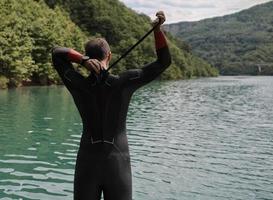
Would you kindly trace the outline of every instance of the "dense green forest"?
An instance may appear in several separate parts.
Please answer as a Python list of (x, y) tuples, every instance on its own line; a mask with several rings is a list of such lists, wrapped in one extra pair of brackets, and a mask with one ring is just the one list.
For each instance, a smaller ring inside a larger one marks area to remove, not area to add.
[[(0, 88), (12, 87), (35, 84), (44, 85), (60, 83), (60, 80), (52, 66), (50, 54), (53, 46), (63, 46), (70, 47), (82, 52), (84, 44), (89, 38), (96, 37), (104, 37), (109, 41), (113, 54), (113, 60), (119, 57), (126, 49), (137, 41), (146, 31), (150, 29), (150, 19), (145, 15), (136, 13), (117, 0), (84, 0), (80, 1), (68, 0), (0, 0)], [(168, 35), (170, 47), (173, 59), (173, 65), (163, 74), (161, 78), (168, 79), (189, 78), (197, 76), (213, 76), (217, 75), (217, 70), (203, 60), (191, 54), (189, 47), (186, 43)], [(112, 73), (118, 73), (123, 70), (140, 66), (155, 59), (155, 55), (153, 37), (151, 36), (144, 42), (114, 69)]]
[(219, 68), (220, 73), (226, 75), (236, 75), (240, 74), (259, 75), (273, 75), (273, 1), (268, 3), (259, 5), (243, 11), (230, 15), (203, 20), (196, 22), (185, 22), (169, 25), (165, 28), (172, 33), (190, 44), (194, 53)]

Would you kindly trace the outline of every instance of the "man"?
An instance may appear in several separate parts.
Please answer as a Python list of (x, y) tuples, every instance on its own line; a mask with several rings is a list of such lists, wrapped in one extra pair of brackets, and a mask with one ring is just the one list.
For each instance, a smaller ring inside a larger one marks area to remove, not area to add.
[[(165, 14), (161, 11), (156, 13), (157, 19), (154, 23), (160, 22), (160, 25), (155, 29), (154, 33), (157, 56), (157, 61), (147, 65), (140, 69), (129, 70), (117, 75), (108, 74), (102, 82), (98, 81), (99, 77), (100, 71), (107, 68), (111, 59), (111, 54), (109, 46), (105, 40), (101, 38), (89, 41), (85, 46), (85, 51), (86, 57), (72, 49), (64, 48), (60, 47), (54, 48), (52, 54), (53, 64), (72, 96), (81, 116), (83, 124), (83, 132), (78, 153), (75, 171), (74, 190), (74, 199), (79, 200), (100, 200), (102, 191), (106, 200), (132, 200), (132, 185), (130, 159), (126, 131), (126, 116), (131, 96), (137, 89), (153, 80), (165, 70), (171, 63), (171, 58), (165, 37), (159, 26), (165, 22)], [(78, 63), (86, 67), (91, 73), (88, 78), (85, 78), (75, 71), (71, 64)]]

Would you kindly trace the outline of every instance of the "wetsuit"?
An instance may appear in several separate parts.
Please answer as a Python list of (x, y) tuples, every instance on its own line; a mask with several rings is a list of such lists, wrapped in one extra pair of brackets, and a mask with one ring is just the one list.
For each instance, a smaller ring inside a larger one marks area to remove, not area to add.
[(118, 75), (109, 74), (103, 84), (98, 84), (95, 75), (91, 73), (89, 77), (85, 78), (73, 69), (72, 62), (81, 62), (78, 53), (71, 49), (60, 47), (53, 49), (52, 56), (54, 66), (71, 94), (82, 118), (83, 126), (83, 130), (75, 168), (74, 195), (74, 200), (100, 200), (102, 191), (106, 200), (132, 200), (132, 185), (130, 160), (126, 130), (126, 120), (127, 112), (131, 96), (137, 89), (153, 80), (165, 70), (172, 62), (164, 34), (160, 31), (155, 33), (155, 37), (157, 53), (157, 60), (139, 69), (128, 70)]

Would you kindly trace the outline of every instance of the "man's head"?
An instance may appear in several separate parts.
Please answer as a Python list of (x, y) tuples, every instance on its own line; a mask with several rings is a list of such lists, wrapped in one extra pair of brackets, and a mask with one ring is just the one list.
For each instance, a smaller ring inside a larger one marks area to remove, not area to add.
[(85, 54), (92, 59), (96, 59), (102, 62), (103, 62), (108, 66), (111, 59), (111, 53), (109, 45), (107, 41), (103, 38), (97, 38), (89, 41), (85, 44)]

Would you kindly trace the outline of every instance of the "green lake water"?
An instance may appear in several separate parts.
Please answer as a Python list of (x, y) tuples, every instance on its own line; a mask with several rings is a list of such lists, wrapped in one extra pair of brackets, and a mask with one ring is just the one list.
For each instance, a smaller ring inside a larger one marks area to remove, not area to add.
[[(198, 199), (202, 200), (235, 199), (247, 200), (256, 199), (273, 199), (273, 77), (219, 77), (215, 78), (181, 81), (155, 82), (139, 90), (133, 97), (128, 114), (127, 126), (132, 165), (133, 179), (133, 196), (135, 200), (179, 200)], [(60, 85), (51, 87), (29, 87), (10, 90), (0, 90), (0, 200), (19, 199), (66, 200), (73, 198), (73, 178), (76, 154), (78, 149), (82, 126), (80, 118), (72, 99), (66, 89)]]

